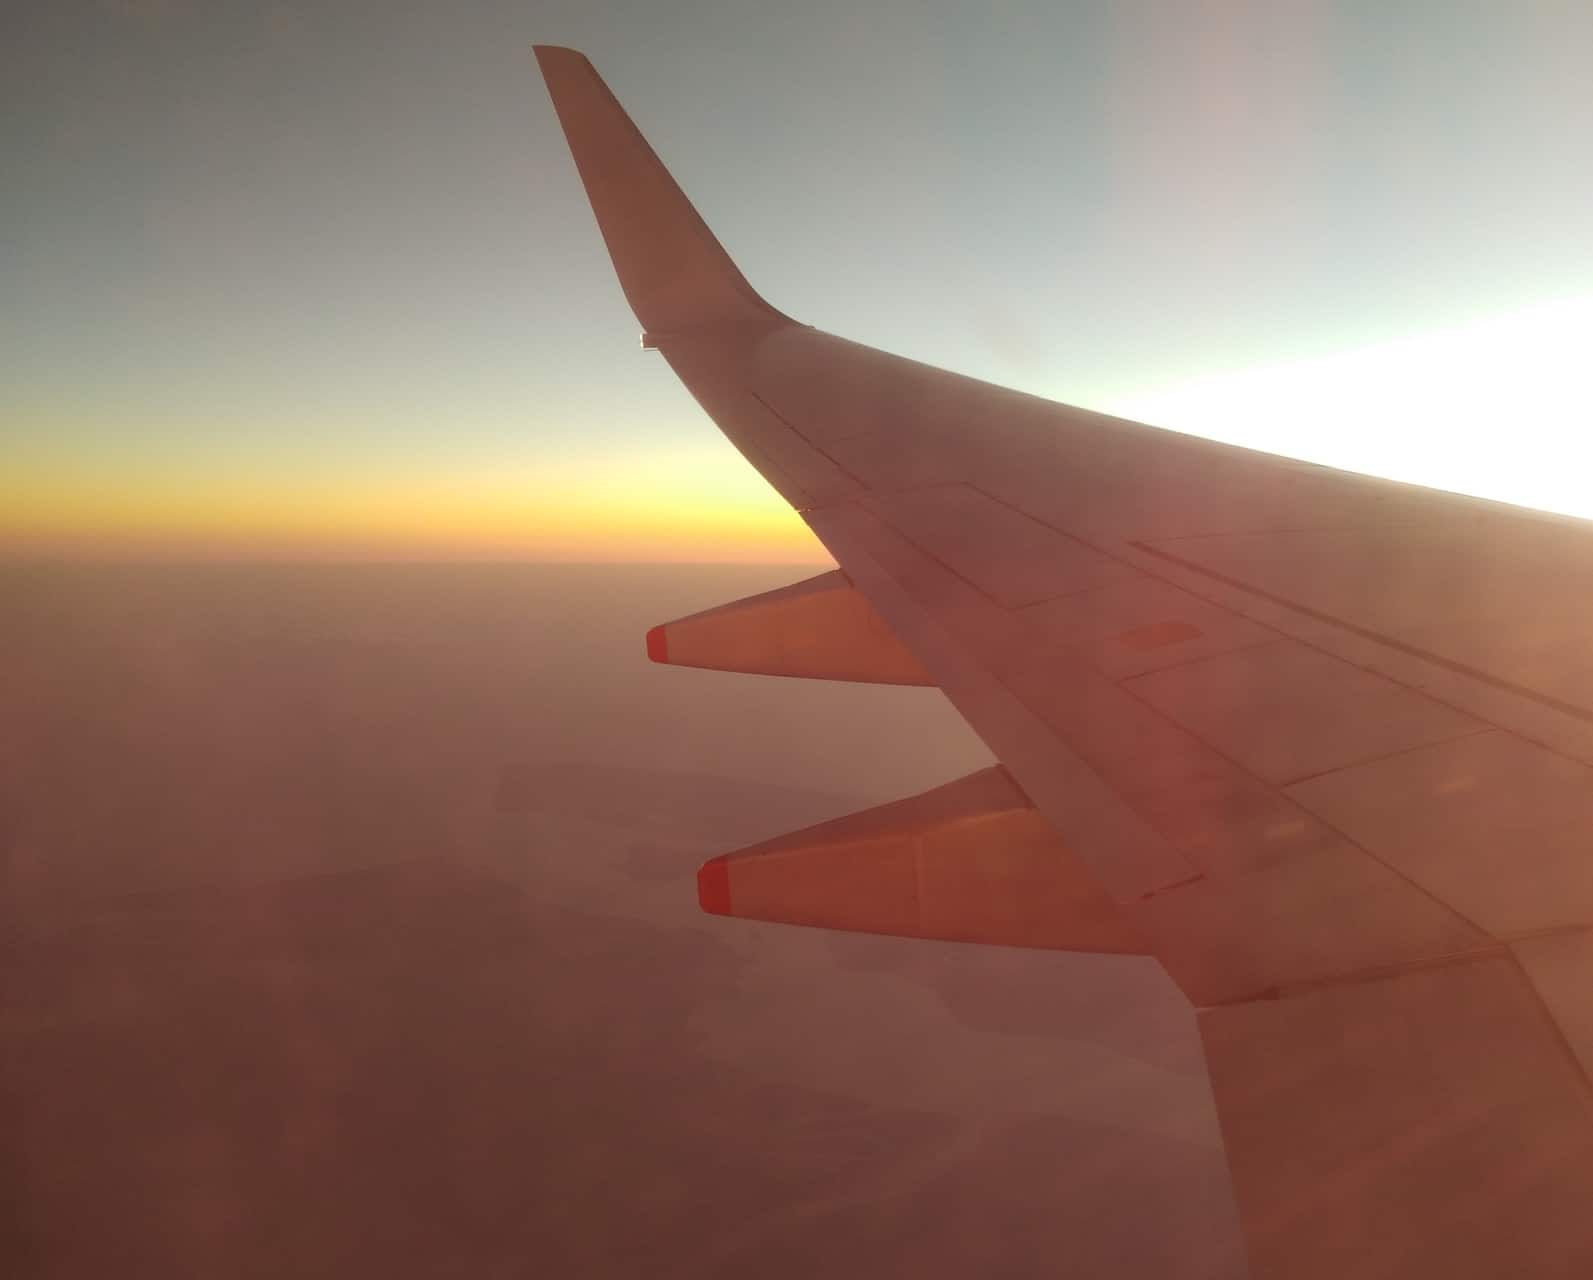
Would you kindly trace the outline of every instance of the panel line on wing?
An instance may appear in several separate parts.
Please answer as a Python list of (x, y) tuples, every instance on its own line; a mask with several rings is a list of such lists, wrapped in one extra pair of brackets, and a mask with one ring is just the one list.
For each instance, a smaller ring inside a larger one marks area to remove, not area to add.
[[(1434, 904), (1483, 936), (1490, 936), (1474, 922), (1438, 895), (1414, 880), (1404, 871), (1393, 865), (1310, 810), (1305, 809), (1311, 820), (1340, 840), (1347, 850), (1353, 850), (1372, 865), (1378, 866), (1415, 891), (1421, 898)], [(959, 582), (1005, 616), (1017, 621), (1015, 612), (1007, 610), (979, 586), (935, 554), (887, 523), (886, 527), (919, 555)], [(1281, 783), (1267, 780), (1198, 731), (1194, 735), (1203, 748), (1222, 761), (1239, 776), (1275, 795), (1282, 796)], [(1275, 632), (1276, 640), (1269, 643), (1294, 646), (1320, 653), (1323, 660), (1366, 675), (1388, 684), (1391, 689), (1406, 689), (1402, 685), (1370, 672), (1294, 638)], [(1142, 694), (1127, 681), (1110, 680), (1111, 685), (1126, 694), (1149, 714), (1176, 731), (1190, 731), (1163, 709), (1146, 702)], [(1148, 797), (1126, 792), (1103, 776), (1092, 765), (1090, 770), (1134, 812), (1144, 820), (1143, 806)], [(1376, 760), (1385, 755), (1398, 754), (1406, 750), (1418, 750), (1433, 744), (1425, 740), (1393, 752), (1381, 752), (1360, 756), (1334, 768), (1346, 768)], [(1020, 705), (1026, 705), (1022, 694), (1000, 675), (992, 672), (1000, 685), (1017, 698)], [(872, 504), (866, 500), (852, 504), (854, 508), (869, 512), (876, 519), (880, 519), (879, 514), (872, 511)], [(1481, 724), (1468, 732), (1480, 733), (1489, 732), (1489, 725)], [(1167, 885), (1157, 890), (1156, 897), (1175, 886)], [(1229, 651), (1215, 657), (1230, 657), (1241, 649)], [(1425, 698), (1418, 690), (1408, 690), (1412, 695)], [(1137, 575), (1146, 572), (1133, 567), (1130, 571)], [(1169, 589), (1179, 591), (1184, 589), (1169, 585)], [(1437, 706), (1444, 706), (1438, 700), (1432, 699)]]
[[(1266, 637), (1252, 640), (1213, 652), (1195, 653), (1156, 665), (1155, 671), (1174, 671), (1198, 665), (1204, 662), (1278, 642), (1286, 637)], [(1122, 675), (1102, 672), (1121, 687), (1141, 673), (1136, 672)], [(1041, 604), (1053, 603), (1047, 600)]]
[(1507, 949), (1508, 957), (1523, 978), (1539, 1013), (1550, 1029), (1551, 1035), (1582, 1080), (1587, 1094), (1589, 1104), (1593, 1107), (1593, 1072), (1576, 1049), (1565, 1028), (1556, 1017), (1537, 980), (1512, 943)]
[(1593, 723), (1593, 711), (1503, 677), (1498, 676), (1379, 631), (1353, 623), (1316, 608), (1282, 596), (1145, 542), (1133, 541), (1128, 544), (1137, 549), (1304, 615), (1335, 626), (1453, 672), (1531, 700), (1588, 723)]
[(812, 450), (827, 460), (836, 470), (849, 478), (863, 491), (870, 491), (868, 484), (833, 457), (828, 451), (816, 443), (793, 422), (754, 389), (748, 388), (748, 394)]
[[(1175, 839), (1163, 834), (1155, 819), (1168, 817), (1157, 810), (1175, 799), (1180, 789), (1200, 778), (1231, 796), (1267, 794), (1303, 824), (1289, 846), (1267, 848), (1272, 855), (1315, 845), (1314, 815), (1226, 751), (1146, 701), (1140, 693), (1101, 671), (1072, 646), (1063, 646), (1076, 672), (1088, 672), (1101, 686), (1133, 706), (1157, 728), (1154, 739), (1138, 738), (1139, 748), (1152, 758), (1123, 758), (1122, 743), (1089, 728), (1105, 729), (1102, 717), (1088, 713), (1068, 731), (1069, 718), (1059, 719), (1050, 699), (1038, 697), (1034, 679), (1044, 677), (1062, 655), (1057, 646), (1046, 646), (1023, 620), (930, 551), (884, 521), (862, 501), (852, 509), (871, 518), (916, 555), (981, 600), (993, 616), (960, 639), (980, 667), (1008, 695), (1043, 724), (1058, 744), (1075, 753), (1095, 779), (1140, 821), (1146, 823), (1188, 859), (1198, 876), (1217, 873), (1228, 858), (1212, 863), (1194, 858), (1187, 831)], [(1181, 738), (1209, 757), (1209, 764), (1187, 771), (1190, 777), (1135, 785), (1124, 771), (1149, 765), (1154, 774), (1162, 762), (1179, 758)], [(992, 651), (1006, 655), (997, 667), (989, 664)], [(1258, 856), (1253, 849), (1236, 860), (1241, 865)], [(1100, 711), (1099, 702), (1086, 699), (1093, 710)], [(951, 615), (966, 617), (966, 610), (951, 610)], [(1004, 629), (1015, 627), (1022, 633), (1016, 636)], [(1327, 824), (1315, 823), (1319, 830), (1328, 831)], [(1346, 846), (1357, 847), (1334, 832)]]
[[(1121, 564), (1132, 573), (1144, 576), (1181, 592), (1187, 592), (1226, 612), (1235, 612), (1230, 607), (1219, 601), (1190, 592), (1188, 587), (1158, 574), (1099, 541), (1057, 524), (995, 493), (975, 482), (967, 482), (966, 487), (982, 494), (993, 502), (1031, 520), (1044, 527)], [(1251, 622), (1272, 631), (1282, 637), (1285, 633), (1258, 619), (1251, 618)], [(1142, 544), (1130, 541), (1124, 545), (1145, 550)]]
[(1434, 741), (1415, 742), (1402, 747), (1319, 770), (1315, 772), (1282, 780), (1274, 785), (1284, 789), (1309, 783), (1347, 770), (1376, 765), (1407, 755), (1428, 750), (1434, 746), (1488, 734), (1509, 732), (1494, 725), (1482, 721), (1475, 728)]
[(897, 539), (907, 552), (948, 573), (865, 508), (854, 503), (806, 515), (808, 523), (892, 627), (914, 649), (948, 697), (1013, 774), (1041, 810), (1088, 863), (1115, 899), (1130, 900), (1200, 874), (1184, 853), (1154, 829), (1038, 716), (981, 662), (959, 661), (963, 646), (890, 569), (877, 560), (867, 534), (856, 527), (859, 520)]
[[(1404, 868), (1380, 854), (1366, 843), (1355, 838), (1323, 814), (1294, 797), (1287, 791), (1258, 777), (1242, 762), (1233, 758), (1221, 746), (1201, 739), (1204, 746), (1238, 772), (1274, 794), (1298, 806), (1312, 821), (1341, 842), (1345, 848), (1357, 852), (1480, 935), (1506, 942), (1434, 890), (1423, 884)], [(1434, 744), (1428, 741), (1391, 754), (1396, 756), (1430, 749)], [(1118, 686), (1132, 698), (1143, 703), (1143, 697), (1125, 681)], [(1357, 767), (1357, 765), (1345, 765), (1329, 772)], [(1173, 885), (1160, 892), (1170, 891), (1183, 886)], [(1485, 727), (1475, 731), (1479, 734), (1491, 731)], [(1146, 706), (1148, 710), (1162, 715), (1155, 707)], [(1386, 967), (1390, 973), (1401, 966)]]
[(1376, 982), (1409, 974), (1414, 974), (1489, 957), (1504, 957), (1510, 952), (1510, 943), (1480, 931), (1489, 941), (1481, 945), (1428, 955), (1414, 959), (1364, 967), (1321, 978), (1304, 978), (1287, 981), (1267, 992), (1196, 1004), (1196, 1012), (1241, 1006), (1259, 1000), (1279, 1000), (1346, 987)]
[[(910, 545), (919, 554), (954, 578), (975, 593), (992, 607), (1006, 613), (1014, 612), (978, 583), (970, 579), (934, 552), (913, 539), (893, 524), (868, 500), (876, 496), (871, 493), (866, 499), (853, 505), (857, 509), (864, 511)], [(939, 487), (954, 487), (948, 485)]]

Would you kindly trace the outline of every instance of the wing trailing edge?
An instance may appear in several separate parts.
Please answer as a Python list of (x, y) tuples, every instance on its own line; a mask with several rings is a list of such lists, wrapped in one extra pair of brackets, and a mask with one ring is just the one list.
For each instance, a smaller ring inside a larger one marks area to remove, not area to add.
[(837, 570), (654, 627), (647, 635), (647, 653), (653, 661), (665, 664), (749, 673), (874, 683), (932, 686), (934, 681), (843, 572)]
[(699, 899), (703, 910), (715, 914), (857, 932), (1057, 950), (1137, 954), (1147, 950), (1139, 935), (1003, 769), (996, 766), (918, 795), (854, 814), (710, 860), (698, 873)]
[[(1401, 1277), (1577, 1277), (1593, 1274), (1593, 1225), (1585, 1208), (1593, 1196), (1593, 1136), (1586, 1076), (1519, 959), (1501, 949), (1443, 964), (1199, 1012), (1199, 1024), (1254, 1275), (1259, 1278), (1397, 1280)], [(1590, 973), (1584, 940), (1571, 938), (1581, 992)]]

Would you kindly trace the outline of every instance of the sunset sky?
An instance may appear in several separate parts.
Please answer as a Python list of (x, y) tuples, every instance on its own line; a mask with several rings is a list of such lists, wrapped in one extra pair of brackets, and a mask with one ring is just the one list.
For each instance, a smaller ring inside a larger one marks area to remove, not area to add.
[(803, 4), (332, 0), (298, 3), (60, 0), (10, 8), (0, 23), (0, 556), (823, 561), (822, 549), (637, 338), (531, 55), (532, 41), (577, 46), (590, 56), (755, 286), (781, 310), (833, 332), (1042, 395), (1345, 466), (1593, 516), (1583, 445), (1593, 421), (1585, 368), (1593, 317), (1591, 8), (1585, 4), (1254, 0), (966, 5), (920, 1)]

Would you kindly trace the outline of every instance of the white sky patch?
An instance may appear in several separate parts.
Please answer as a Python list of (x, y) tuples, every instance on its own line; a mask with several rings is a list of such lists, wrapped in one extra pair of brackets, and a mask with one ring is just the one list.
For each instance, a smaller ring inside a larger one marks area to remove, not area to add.
[(1593, 516), (1593, 360), (1593, 296), (1535, 305), (1465, 326), (1411, 336), (1320, 357), (1205, 377), (1123, 397), (1099, 407), (1113, 414), (1352, 470), (1583, 516)]

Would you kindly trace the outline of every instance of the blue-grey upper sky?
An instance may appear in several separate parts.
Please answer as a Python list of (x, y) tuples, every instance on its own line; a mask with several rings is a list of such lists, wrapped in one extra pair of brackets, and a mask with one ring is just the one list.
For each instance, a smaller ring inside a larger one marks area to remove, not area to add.
[[(1374, 444), (1402, 431), (1418, 461), (1446, 442), (1487, 474), (1490, 449), (1524, 448), (1514, 424), (1449, 422), (1455, 403), (1524, 404), (1557, 429), (1589, 417), (1570, 374), (1593, 291), (1592, 78), (1593, 8), (1580, 4), (1250, 2), (798, 4), (233, 2), (60, 0), (9, 9), (0, 41), (4, 183), (0, 298), (0, 498), (27, 513), (25, 536), (162, 523), (175, 534), (269, 533), (266, 513), (286, 511), (296, 537), (382, 541), (400, 511), (422, 511), (410, 542), (472, 536), (531, 555), (625, 550), (672, 515), (638, 497), (649, 482), (694, 476), (681, 501), (748, 513), (765, 492), (636, 337), (530, 54), (533, 41), (587, 51), (754, 285), (781, 309), (820, 327), (965, 372), (1094, 406), (1145, 409), (1159, 421), (1373, 468), (1379, 457), (1335, 440), (1339, 426)], [(1564, 478), (1550, 435), (1534, 439), (1535, 459)], [(1468, 386), (1492, 366), (1506, 388)], [(1390, 362), (1432, 391), (1396, 385)]]

